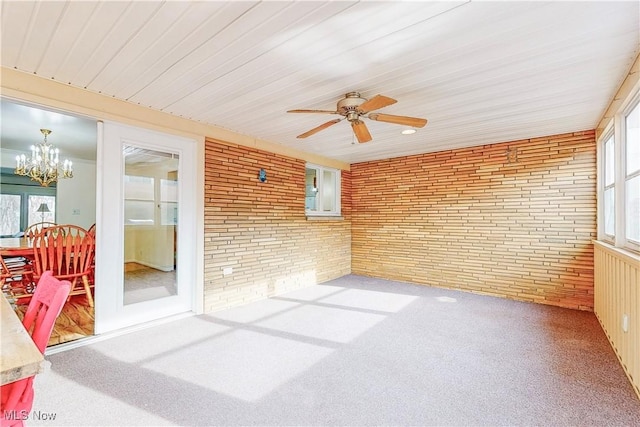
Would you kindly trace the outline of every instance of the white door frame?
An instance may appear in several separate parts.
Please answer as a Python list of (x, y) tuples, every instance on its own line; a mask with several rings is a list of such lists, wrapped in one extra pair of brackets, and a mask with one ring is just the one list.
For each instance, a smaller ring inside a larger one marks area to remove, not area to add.
[[(200, 204), (197, 191), (200, 187), (197, 177), (200, 167), (197, 159), (200, 151), (196, 140), (174, 135), (166, 134), (112, 122), (105, 122), (98, 125), (98, 170), (96, 226), (97, 240), (96, 244), (95, 333), (99, 334), (136, 325), (187, 312), (201, 312), (202, 302), (198, 296), (202, 291), (202, 286), (196, 286), (200, 281), (200, 264), (197, 260), (201, 253), (202, 233), (196, 232), (200, 218), (198, 211)], [(127, 305), (123, 304), (124, 240), (123, 177), (124, 165), (122, 151), (123, 142), (160, 151), (179, 153), (179, 193), (178, 250), (177, 295), (169, 297)]]

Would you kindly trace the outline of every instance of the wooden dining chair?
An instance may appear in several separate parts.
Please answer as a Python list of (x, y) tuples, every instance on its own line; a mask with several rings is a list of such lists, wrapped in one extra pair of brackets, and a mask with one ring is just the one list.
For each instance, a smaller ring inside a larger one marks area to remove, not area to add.
[[(43, 355), (52, 332), (55, 322), (59, 315), (71, 289), (71, 283), (66, 280), (59, 280), (54, 277), (51, 270), (43, 273), (37, 283), (36, 290), (30, 302), (22, 322), (24, 327), (30, 334), (38, 349)], [(35, 375), (2, 386), (0, 390), (0, 426), (20, 426), (24, 425), (22, 418), (32, 410), (34, 395), (33, 382)]]
[(24, 233), (24, 237), (28, 239), (32, 239), (44, 229), (49, 227), (56, 226), (57, 224), (53, 222), (49, 222), (43, 221), (45, 222), (35, 223), (30, 225), (26, 228)]
[(89, 305), (93, 307), (94, 303), (89, 281), (90, 274), (95, 253), (95, 242), (94, 237), (81, 227), (73, 225), (58, 225), (44, 229), (34, 237), (33, 248), (34, 253), (33, 268), (33, 278), (37, 281), (45, 271), (51, 270), (56, 278), (63, 280), (68, 280), (72, 283), (70, 295), (86, 294)]
[[(95, 255), (92, 262), (91, 271), (91, 272), (89, 276), (89, 282), (91, 286), (95, 286)], [(96, 223), (93, 223), (88, 230), (88, 233), (92, 235), (94, 238), (94, 242), (96, 238)]]

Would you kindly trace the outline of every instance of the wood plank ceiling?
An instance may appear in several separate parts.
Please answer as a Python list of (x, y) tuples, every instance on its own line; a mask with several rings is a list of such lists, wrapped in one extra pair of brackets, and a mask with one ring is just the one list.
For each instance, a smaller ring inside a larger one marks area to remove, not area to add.
[[(640, 14), (638, 1), (468, 2), (241, 1), (164, 2), (154, 1), (72, 1), (64, 2), (2, 1), (1, 65), (165, 112), (350, 163), (513, 140), (594, 128), (640, 51)], [(305, 139), (295, 139), (300, 134), (338, 116), (315, 114), (286, 114), (287, 110), (300, 108), (334, 110), (338, 100), (350, 91), (359, 91), (366, 99), (381, 93), (399, 101), (377, 112), (428, 118), (429, 124), (412, 135), (400, 135), (403, 126), (364, 119), (374, 139), (358, 145), (346, 120)]]

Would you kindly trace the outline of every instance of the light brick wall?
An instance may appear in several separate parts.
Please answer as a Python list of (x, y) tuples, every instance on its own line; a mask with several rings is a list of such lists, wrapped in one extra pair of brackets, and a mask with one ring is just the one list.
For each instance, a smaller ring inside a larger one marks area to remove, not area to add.
[[(352, 187), (352, 273), (462, 290), (553, 305), (588, 310), (593, 310), (593, 250), (591, 241), (596, 235), (596, 147), (594, 130), (533, 139), (355, 164), (351, 166)], [(509, 162), (507, 149), (518, 155)]]
[[(307, 221), (305, 214), (304, 203), (305, 161), (246, 147), (207, 139), (205, 145), (205, 297), (204, 310), (209, 312), (262, 299), (295, 289), (333, 279), (350, 273), (351, 259), (351, 184), (349, 171), (342, 171), (342, 211), (344, 220), (338, 221), (333, 220)], [(267, 170), (267, 182), (262, 183), (257, 179), (260, 168)], [(234, 268), (232, 275), (223, 276), (224, 267)]]

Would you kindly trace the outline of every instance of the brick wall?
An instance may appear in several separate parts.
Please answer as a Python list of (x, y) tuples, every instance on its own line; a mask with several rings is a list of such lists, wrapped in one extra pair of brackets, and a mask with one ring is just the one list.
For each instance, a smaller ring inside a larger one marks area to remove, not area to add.
[[(302, 287), (326, 281), (350, 273), (351, 259), (351, 184), (349, 171), (342, 171), (342, 210), (344, 221), (329, 220), (309, 221), (305, 217), (304, 201), (305, 161), (246, 147), (207, 139), (205, 143), (205, 297), (204, 310), (209, 312), (265, 298)], [(257, 179), (260, 168), (267, 170), (267, 182), (262, 183)], [(233, 274), (223, 276), (224, 267), (233, 267)]]
[(593, 310), (593, 250), (591, 241), (596, 235), (596, 181), (595, 132), (586, 131), (534, 139), (355, 164), (351, 166), (352, 187), (352, 273), (412, 282), (559, 306)]

